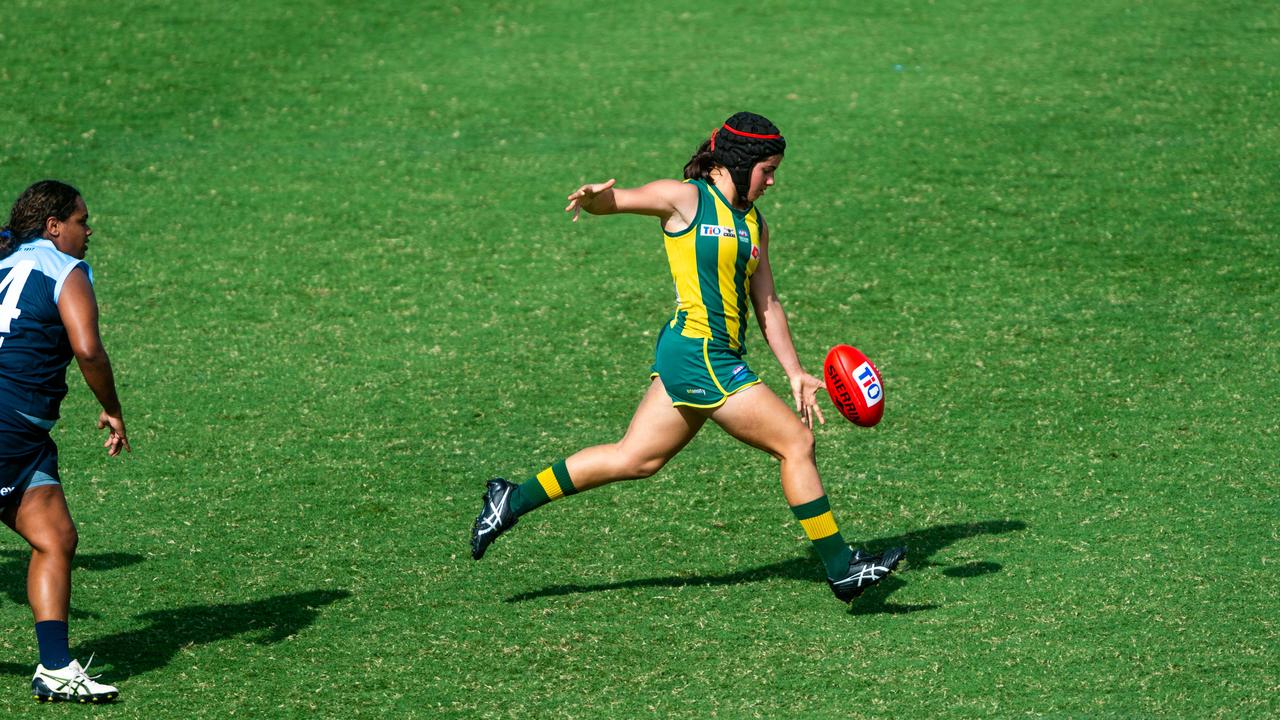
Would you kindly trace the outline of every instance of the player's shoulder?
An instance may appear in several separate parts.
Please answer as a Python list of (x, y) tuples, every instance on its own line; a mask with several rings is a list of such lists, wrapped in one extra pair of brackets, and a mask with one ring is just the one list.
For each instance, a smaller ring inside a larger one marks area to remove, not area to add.
[(700, 190), (700, 181), (693, 179), (680, 180), (669, 178), (663, 178), (652, 181), (644, 186), (655, 192), (674, 197), (695, 197)]
[(754, 215), (755, 220), (759, 227), (761, 234), (767, 234), (768, 228), (764, 213), (758, 204), (754, 204), (748, 214)]
[(76, 265), (83, 264), (87, 270), (88, 266), (85, 261), (63, 253), (50, 241), (46, 239), (38, 239), (24, 243), (15, 249), (0, 262), (0, 267), (12, 267), (24, 262), (33, 263), (35, 268), (47, 275), (56, 276), (63, 275)]
[(24, 286), (37, 277), (43, 277), (43, 287), (47, 287), (47, 291), (53, 302), (57, 302), (65, 282), (77, 268), (82, 268), (89, 283), (93, 284), (93, 273), (88, 263), (58, 250), (54, 244), (46, 239), (40, 239), (22, 244), (7, 256), (0, 260), (0, 276), (8, 276), (14, 269), (27, 268), (22, 274)]
[(665, 178), (652, 181), (637, 189), (633, 202), (634, 207), (643, 207), (650, 211), (632, 210), (660, 216), (664, 218), (673, 214), (682, 220), (691, 222), (702, 203), (697, 185), (686, 181)]
[(673, 179), (663, 180), (664, 186), (668, 191), (668, 195), (674, 207), (681, 208), (684, 213), (696, 213), (704, 204), (704, 197), (708, 192), (706, 181), (696, 178), (679, 180)]

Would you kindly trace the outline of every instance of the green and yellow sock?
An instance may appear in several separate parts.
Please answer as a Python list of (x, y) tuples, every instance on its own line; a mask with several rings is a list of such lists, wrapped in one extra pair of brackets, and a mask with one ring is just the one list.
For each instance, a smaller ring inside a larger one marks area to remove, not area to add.
[(853, 552), (844, 540), (832, 515), (827, 497), (824, 495), (814, 500), (791, 508), (823, 561), (829, 578), (839, 578), (845, 575)]
[(556, 462), (533, 477), (519, 485), (510, 500), (510, 507), (517, 517), (563, 496), (571, 495), (577, 492), (572, 483), (564, 461)]

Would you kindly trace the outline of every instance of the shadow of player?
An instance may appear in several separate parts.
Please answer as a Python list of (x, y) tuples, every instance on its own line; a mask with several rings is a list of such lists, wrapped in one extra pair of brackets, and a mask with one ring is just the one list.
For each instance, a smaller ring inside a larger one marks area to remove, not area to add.
[[(101, 658), (113, 683), (166, 666), (181, 649), (215, 642), (242, 635), (252, 635), (248, 640), (262, 645), (280, 642), (312, 624), (325, 606), (349, 597), (351, 593), (345, 590), (314, 590), (282, 595), (252, 602), (214, 605), (200, 605), (142, 613), (136, 617), (148, 624), (143, 628), (114, 634), (77, 644), (76, 656), (87, 658), (91, 651)], [(33, 666), (0, 662), (0, 673), (30, 675)]]
[[(30, 551), (5, 550), (0, 552), (0, 592), (16, 604), (26, 606), (28, 602), (26, 587), (27, 570), (30, 558)], [(93, 554), (77, 554), (74, 559), (73, 576), (80, 571), (96, 572), (113, 570), (143, 562), (144, 556), (127, 553), (95, 553)], [(78, 609), (72, 605), (70, 615), (71, 620), (91, 618), (96, 619), (102, 617), (99, 613)]]
[[(909, 549), (905, 566), (899, 567), (899, 572), (880, 582), (850, 606), (851, 614), (900, 614), (936, 608), (936, 605), (916, 605), (890, 604), (887, 599), (906, 584), (902, 577), (903, 573), (944, 565), (931, 560), (938, 552), (962, 540), (978, 536), (1002, 534), (1026, 529), (1026, 523), (1016, 520), (1003, 520), (940, 525), (895, 536), (891, 536), (868, 541), (867, 548), (873, 551), (893, 546), (905, 546)], [(993, 561), (979, 561), (953, 567), (942, 571), (947, 577), (974, 577), (999, 572), (1004, 566)]]
[[(909, 552), (905, 564), (899, 567), (899, 572), (878, 584), (851, 605), (851, 612), (858, 614), (900, 614), (935, 609), (937, 605), (908, 605), (887, 603), (888, 596), (906, 584), (901, 578), (902, 573), (940, 565), (930, 559), (943, 549), (968, 538), (1024, 530), (1027, 524), (1017, 519), (941, 525), (900, 535), (870, 540), (863, 546), (873, 552), (897, 545), (907, 545)], [(772, 578), (817, 581), (825, 581), (820, 564), (811, 553), (805, 556), (727, 574), (679, 576), (641, 579), (589, 585), (565, 584), (517, 594), (505, 599), (510, 603), (571, 594), (652, 587), (719, 586), (756, 582)], [(971, 577), (997, 572), (1003, 567), (998, 563), (985, 561), (943, 571), (948, 577)]]

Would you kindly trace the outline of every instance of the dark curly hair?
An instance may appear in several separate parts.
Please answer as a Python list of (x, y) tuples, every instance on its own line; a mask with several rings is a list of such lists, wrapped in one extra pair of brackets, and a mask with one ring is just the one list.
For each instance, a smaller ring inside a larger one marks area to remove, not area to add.
[(21, 244), (42, 235), (48, 218), (52, 217), (65, 222), (75, 210), (79, 191), (71, 185), (55, 180), (42, 180), (27, 188), (14, 203), (8, 221), (0, 232), (0, 257), (6, 256)]
[(708, 179), (711, 171), (716, 165), (723, 166), (730, 173), (739, 197), (745, 200), (749, 188), (751, 171), (755, 164), (767, 157), (785, 153), (786, 142), (779, 130), (772, 122), (762, 116), (748, 112), (740, 112), (733, 115), (711, 134), (710, 138), (702, 143), (684, 168), (684, 178)]

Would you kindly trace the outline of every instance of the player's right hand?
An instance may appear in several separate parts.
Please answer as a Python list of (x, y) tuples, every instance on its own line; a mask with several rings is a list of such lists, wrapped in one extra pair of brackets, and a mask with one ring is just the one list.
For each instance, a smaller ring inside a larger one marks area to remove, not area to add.
[(100, 413), (97, 425), (98, 429), (111, 428), (104, 445), (111, 457), (119, 455), (122, 450), (131, 452), (131, 448), (128, 440), (124, 422), (121, 416), (108, 414), (105, 410)]
[(598, 195), (614, 186), (616, 179), (610, 179), (603, 183), (586, 184), (582, 186), (568, 196), (569, 203), (564, 210), (573, 213), (572, 221), (577, 223), (581, 210), (585, 207), (590, 212), (590, 207)]

